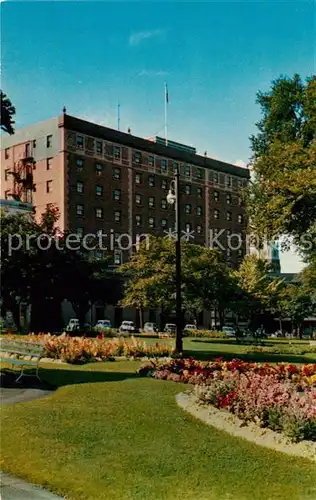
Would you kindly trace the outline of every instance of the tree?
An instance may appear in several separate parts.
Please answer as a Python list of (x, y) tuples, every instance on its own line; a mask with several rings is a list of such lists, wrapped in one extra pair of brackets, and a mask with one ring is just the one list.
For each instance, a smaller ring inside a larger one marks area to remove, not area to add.
[(65, 298), (71, 302), (81, 325), (83, 326), (85, 314), (96, 300), (100, 299), (108, 303), (112, 303), (120, 298), (120, 281), (109, 268), (107, 259), (100, 260), (94, 259), (83, 248), (75, 249), (67, 242), (68, 233), (60, 233), (57, 225), (59, 217), (59, 213), (55, 206), (49, 206), (39, 222), (35, 220), (34, 215), (28, 215), (4, 213), (1, 226), (1, 263), (2, 307), (3, 311), (12, 311), (17, 327), (19, 327), (19, 312), (21, 303), (30, 304), (32, 309), (31, 316), (31, 326), (34, 331), (42, 331), (57, 330), (61, 327), (60, 310), (60, 304)]
[(264, 260), (259, 258), (254, 255), (247, 255), (244, 259), (239, 268), (234, 274), (239, 288), (239, 295), (234, 306), (242, 316), (250, 321), (250, 326), (254, 329), (259, 326), (258, 322), (263, 312), (274, 312), (277, 302), (279, 293), (283, 286), (284, 280), (271, 276), (271, 266)]
[(287, 284), (282, 291), (281, 297), (281, 304), (283, 307), (283, 314), (291, 319), (293, 325), (300, 338), (302, 338), (302, 326), (304, 321), (315, 309), (315, 300), (309, 292), (301, 283), (292, 283)]
[(5, 95), (1, 89), (0, 93), (1, 105), (1, 129), (12, 136), (14, 133), (14, 122), (13, 118), (15, 114), (15, 108), (12, 104), (9, 98)]
[(254, 179), (248, 190), (247, 201), (251, 230), (260, 236), (267, 235), (268, 240), (283, 235), (294, 238), (297, 244), (303, 249), (305, 242), (301, 240), (309, 234), (316, 234), (316, 181), (315, 170), (316, 148), (316, 75), (306, 79), (305, 84), (297, 74), (292, 78), (282, 77), (274, 81), (269, 93), (258, 92), (257, 101), (261, 108), (263, 117), (257, 124), (258, 131), (257, 135), (251, 137)]
[[(135, 307), (140, 310), (147, 308), (161, 308), (163, 312), (171, 313), (175, 310), (176, 302), (175, 292), (176, 274), (175, 246), (173, 242), (165, 238), (157, 238), (151, 237), (149, 248), (145, 242), (141, 244), (138, 252), (133, 255), (132, 259), (121, 267), (121, 272), (126, 274), (127, 281), (122, 305), (126, 307)], [(222, 324), (225, 310), (229, 305), (229, 273), (224, 260), (220, 252), (190, 243), (182, 242), (181, 247), (182, 256), (181, 263), (181, 282), (183, 310), (196, 318), (198, 313), (206, 309), (217, 307), (220, 312), (220, 320)]]

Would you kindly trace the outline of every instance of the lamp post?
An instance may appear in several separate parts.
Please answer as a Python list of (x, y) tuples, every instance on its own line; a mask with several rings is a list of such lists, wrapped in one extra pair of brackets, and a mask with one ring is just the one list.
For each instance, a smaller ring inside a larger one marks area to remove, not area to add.
[(172, 205), (175, 204), (175, 218), (176, 238), (175, 242), (176, 258), (176, 347), (176, 352), (181, 354), (183, 350), (182, 331), (182, 312), (181, 289), (181, 233), (180, 210), (180, 176), (179, 167), (177, 166), (175, 170), (175, 178), (171, 183), (167, 198), (167, 202)]

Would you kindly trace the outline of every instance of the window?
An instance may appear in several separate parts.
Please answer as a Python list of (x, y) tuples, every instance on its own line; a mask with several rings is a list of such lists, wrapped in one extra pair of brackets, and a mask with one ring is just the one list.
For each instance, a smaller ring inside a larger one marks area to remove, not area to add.
[(54, 159), (50, 158), (47, 158), (46, 161), (46, 170), (50, 170), (52, 167), (52, 160)]
[(133, 155), (133, 162), (139, 164), (141, 163), (141, 153), (139, 152), (134, 152)]
[(232, 212), (228, 211), (226, 215), (226, 219), (227, 221), (231, 221), (232, 219)]
[(197, 187), (196, 192), (197, 192), (197, 196), (200, 198), (202, 198), (202, 189), (201, 187)]
[(31, 157), (30, 144), (31, 143), (26, 143), (25, 146), (25, 157), (27, 158)]
[(76, 185), (76, 189), (77, 193), (78, 193), (82, 194), (84, 190), (84, 186), (83, 182), (79, 181), (78, 181)]
[(191, 229), (192, 227), (190, 223), (186, 223), (185, 226), (185, 231), (187, 232), (191, 232)]
[(174, 174), (176, 172), (179, 167), (179, 166), (178, 162), (173, 162), (173, 168)]
[(113, 199), (116, 201), (120, 201), (121, 197), (121, 190), (114, 190), (113, 193)]
[(148, 157), (148, 166), (154, 166), (154, 156), (150, 155)]
[(141, 226), (141, 215), (136, 215), (135, 218), (135, 222), (136, 226)]
[(76, 207), (76, 212), (77, 216), (83, 216), (84, 214), (84, 206), (81, 204), (77, 204)]
[(198, 179), (202, 179), (202, 170), (199, 168), (197, 168), (196, 171), (196, 176)]
[(202, 233), (202, 226), (201, 225), (197, 225), (197, 233), (200, 234)]
[(219, 201), (219, 192), (218, 191), (214, 191), (214, 199), (215, 201)]
[(46, 183), (46, 193), (51, 193), (52, 191), (52, 180), (48, 180)]
[(190, 175), (191, 177), (191, 167), (188, 165), (186, 165), (185, 168), (185, 176), (189, 177)]
[(120, 250), (116, 251), (114, 253), (114, 265), (121, 265), (122, 261), (122, 254)]
[(102, 141), (98, 141), (97, 139), (96, 144), (96, 151), (98, 154), (102, 154), (103, 149), (102, 145), (103, 147)]
[(154, 217), (149, 217), (148, 220), (148, 224), (150, 228), (154, 228), (155, 226), (155, 221)]
[(82, 170), (84, 165), (84, 163), (83, 159), (78, 159), (80, 158), (76, 159), (76, 166), (77, 170)]
[(149, 187), (154, 187), (155, 185), (155, 177), (153, 175), (149, 175), (148, 178), (148, 183)]
[(6, 191), (5, 192), (5, 198), (6, 200), (9, 199), (10, 191), (8, 190)]
[(238, 179), (238, 187), (242, 187), (243, 185), (243, 183), (241, 179)]
[(46, 144), (47, 148), (51, 147), (52, 145), (52, 135), (48, 135), (46, 138)]
[(114, 214), (114, 221), (116, 222), (120, 222), (121, 220), (121, 212), (119, 211), (115, 211)]
[(142, 203), (142, 198), (140, 194), (136, 194), (135, 197), (136, 206), (137, 205), (141, 205)]
[(120, 180), (121, 174), (120, 168), (115, 167), (113, 170), (113, 179), (118, 180)]
[(212, 178), (213, 181), (216, 185), (219, 181), (219, 178), (218, 173), (214, 172), (213, 171)]
[(243, 215), (239, 214), (237, 219), (239, 224), (243, 223), (244, 220)]
[(103, 186), (97, 185), (96, 184), (95, 192), (96, 196), (102, 196), (103, 194)]
[(185, 193), (186, 195), (190, 195), (191, 193), (191, 185), (188, 185), (188, 183), (185, 187)]
[(34, 160), (33, 165), (33, 170), (36, 170), (36, 163)]
[(149, 208), (154, 208), (155, 204), (155, 198), (151, 196), (148, 199), (148, 204)]
[(167, 160), (165, 159), (161, 159), (161, 169), (162, 171), (166, 171), (167, 169)]
[(166, 179), (162, 179), (161, 185), (162, 189), (167, 189), (168, 185), (167, 181)]
[(197, 215), (200, 216), (202, 215), (202, 208), (203, 207), (199, 206), (197, 208)]
[(162, 199), (161, 202), (161, 208), (163, 209), (167, 209), (167, 203), (166, 199)]
[(5, 150), (5, 159), (9, 159), (10, 157), (10, 150), (11, 149), (7, 148)]
[(84, 144), (84, 140), (83, 136), (79, 135), (77, 135), (76, 138), (76, 144), (78, 148), (83, 148)]
[(142, 175), (140, 173), (136, 173), (135, 176), (135, 183), (139, 185), (140, 183), (141, 185), (142, 179)]
[(83, 236), (84, 228), (82, 227), (77, 227), (77, 231), (76, 231), (79, 236)]
[(220, 216), (219, 210), (215, 209), (214, 212), (214, 219), (219, 219), (219, 214)]
[(97, 176), (101, 176), (103, 171), (103, 165), (99, 163), (96, 163), (95, 168), (96, 174)]
[(33, 149), (34, 148), (36, 148), (36, 140), (35, 138), (32, 142)]
[(238, 205), (241, 206), (242, 206), (243, 202), (242, 198), (240, 197), (238, 197)]
[(5, 181), (9, 180), (8, 179), (9, 174), (10, 170), (9, 169), (5, 169)]
[(232, 180), (231, 176), (226, 176), (226, 185), (227, 187), (231, 187), (232, 185)]
[(119, 161), (121, 158), (121, 147), (117, 146), (114, 146), (113, 153), (114, 159)]
[(161, 221), (161, 225), (163, 228), (167, 227), (167, 219), (162, 219)]
[(232, 202), (232, 198), (231, 194), (227, 194), (226, 196), (226, 200), (227, 204), (231, 204)]
[(191, 214), (192, 209), (191, 204), (186, 204), (185, 207), (185, 213), (187, 214)]
[(101, 219), (103, 218), (103, 208), (96, 208), (95, 211), (96, 218)]

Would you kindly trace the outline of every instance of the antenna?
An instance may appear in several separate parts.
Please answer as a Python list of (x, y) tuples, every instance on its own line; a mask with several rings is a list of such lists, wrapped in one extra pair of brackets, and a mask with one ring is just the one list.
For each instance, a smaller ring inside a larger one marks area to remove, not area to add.
[(117, 126), (119, 132), (120, 130), (120, 103), (118, 103), (117, 108)]

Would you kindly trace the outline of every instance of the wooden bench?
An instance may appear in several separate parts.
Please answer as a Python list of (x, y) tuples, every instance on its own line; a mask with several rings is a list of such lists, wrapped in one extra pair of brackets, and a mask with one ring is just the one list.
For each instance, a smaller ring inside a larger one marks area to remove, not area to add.
[(20, 373), (16, 380), (17, 383), (23, 376), (30, 375), (25, 373), (24, 372), (24, 368), (30, 366), (36, 368), (36, 376), (40, 381), (40, 377), (38, 376), (39, 364), (41, 358), (44, 357), (44, 347), (42, 343), (38, 343), (13, 339), (0, 338), (0, 362), (3, 362), (20, 367)]

